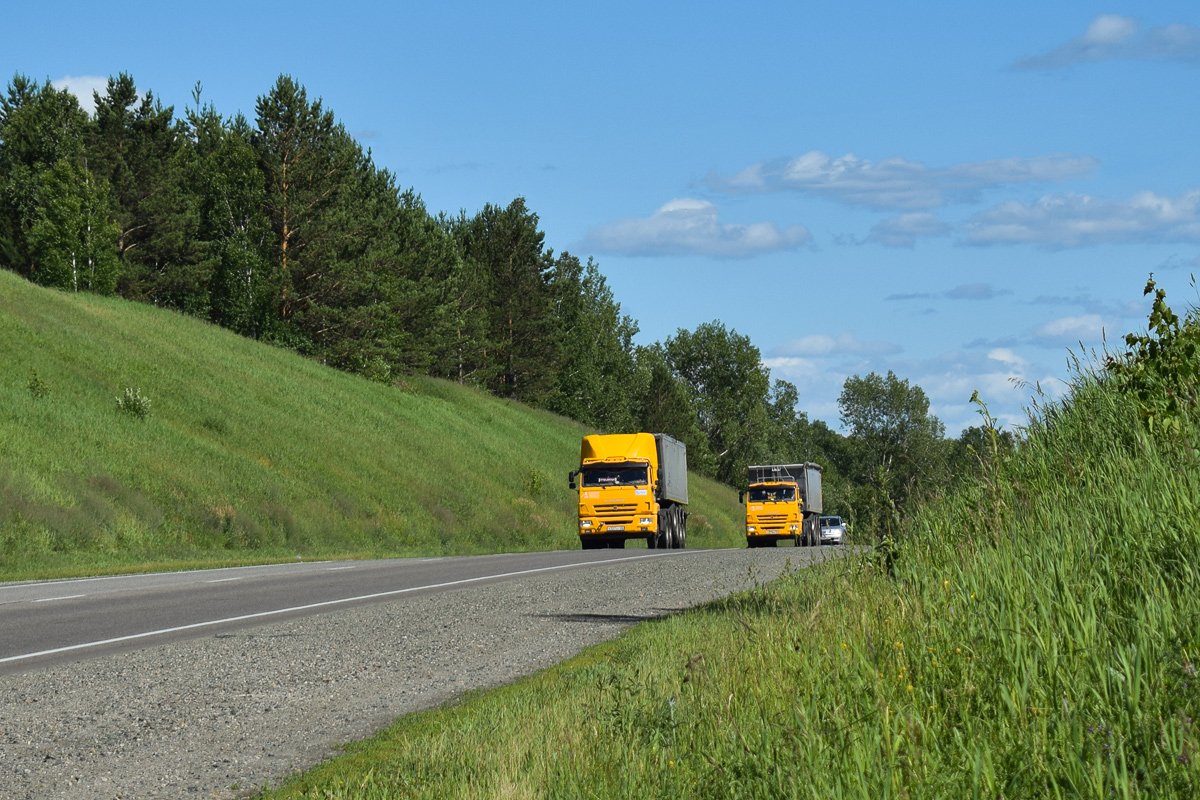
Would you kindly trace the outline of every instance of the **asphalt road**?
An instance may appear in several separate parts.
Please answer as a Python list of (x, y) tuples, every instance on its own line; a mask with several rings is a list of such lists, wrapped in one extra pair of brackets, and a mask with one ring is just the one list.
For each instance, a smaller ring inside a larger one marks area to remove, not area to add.
[[(369, 736), (400, 715), (432, 707), (472, 689), (498, 686), (559, 662), (586, 647), (618, 635), (631, 625), (687, 609), (845, 554), (842, 548), (785, 548), (724, 550), (556, 552), (421, 560), (309, 563), (0, 586), (0, 706), (0, 800), (164, 800), (182, 797), (234, 800), (331, 756), (342, 743)], [(685, 652), (642, 679), (659, 681), (686, 668)]]
[(622, 561), (688, 557), (703, 551), (562, 551), (469, 557), (302, 563), (0, 585), (0, 676), (174, 642), (232, 632), (274, 621), (301, 618), (348, 607), (390, 601), (405, 595), (428, 594), (560, 571), (592, 569)]

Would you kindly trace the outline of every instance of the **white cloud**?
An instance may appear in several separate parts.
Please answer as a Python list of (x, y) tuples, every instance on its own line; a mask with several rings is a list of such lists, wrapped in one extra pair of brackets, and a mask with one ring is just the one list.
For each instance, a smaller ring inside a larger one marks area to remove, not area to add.
[(795, 357), (778, 357), (762, 359), (762, 364), (772, 370), (786, 375), (788, 380), (810, 380), (821, 374), (821, 369), (810, 359)]
[(968, 243), (980, 245), (1029, 243), (1049, 248), (1077, 247), (1105, 243), (1144, 242), (1200, 242), (1200, 190), (1192, 189), (1174, 199), (1147, 191), (1138, 193), (1126, 201), (1111, 201), (1085, 195), (1065, 194), (1047, 195), (1030, 204), (1011, 201), (975, 214), (965, 226)]
[(1107, 14), (1096, 17), (1082, 36), (1067, 42), (1047, 53), (1018, 61), (1013, 65), (1015, 69), (1044, 70), (1059, 68), (1074, 64), (1115, 59), (1157, 59), (1200, 64), (1200, 28), (1181, 23), (1152, 27), (1140, 32), (1138, 22), (1133, 18)]
[(669, 201), (648, 218), (620, 220), (588, 231), (579, 249), (635, 256), (699, 255), (721, 258), (745, 258), (772, 252), (796, 249), (812, 240), (809, 231), (801, 224), (779, 230), (773, 223), (765, 222), (742, 225), (720, 223), (717, 207), (707, 201), (685, 198)]
[(866, 240), (890, 247), (914, 248), (918, 236), (940, 236), (950, 233), (950, 226), (931, 213), (925, 212), (915, 212), (884, 219), (874, 225)]
[(68, 75), (51, 82), (52, 86), (57, 89), (67, 89), (77, 98), (82, 109), (90, 115), (95, 112), (94, 92), (98, 92), (102, 97), (107, 93), (108, 78), (99, 76), (72, 76)]
[(927, 361), (906, 365), (906, 373), (917, 376), (912, 382), (922, 387), (931, 401), (931, 410), (947, 425), (947, 436), (956, 436), (964, 427), (981, 424), (978, 407), (968, 401), (976, 390), (991, 414), (1002, 424), (1011, 428), (1026, 423), (1026, 416), (1021, 407), (1028, 407), (1039, 390), (1051, 397), (1056, 396), (1060, 383), (1042, 368), (1008, 348), (994, 348), (985, 355), (958, 351), (947, 352)]
[(843, 333), (836, 337), (820, 334), (808, 336), (787, 342), (775, 349), (784, 356), (821, 357), (848, 355), (887, 355), (899, 353), (903, 348), (899, 345), (889, 342), (860, 340), (851, 333)]
[(713, 174), (706, 181), (712, 189), (731, 193), (793, 191), (826, 197), (848, 204), (874, 208), (923, 209), (938, 207), (950, 202), (973, 202), (982, 190), (1008, 185), (1032, 182), (1059, 182), (1085, 176), (1094, 170), (1098, 162), (1091, 157), (1068, 154), (1058, 154), (1027, 158), (1016, 157), (961, 164), (944, 168), (935, 168), (901, 158), (890, 158), (875, 162), (849, 154), (833, 159), (820, 151), (811, 151), (797, 158), (757, 163), (728, 178)]
[(1087, 315), (1062, 317), (1046, 323), (1035, 330), (1033, 338), (1033, 342), (1054, 346), (1065, 344), (1073, 344), (1080, 341), (1087, 343), (1098, 343), (1104, 332), (1103, 318), (1096, 313)]
[(994, 348), (987, 354), (988, 358), (1002, 363), (1011, 365), (1014, 368), (1023, 368), (1029, 365), (1028, 360), (1018, 355), (1008, 348)]

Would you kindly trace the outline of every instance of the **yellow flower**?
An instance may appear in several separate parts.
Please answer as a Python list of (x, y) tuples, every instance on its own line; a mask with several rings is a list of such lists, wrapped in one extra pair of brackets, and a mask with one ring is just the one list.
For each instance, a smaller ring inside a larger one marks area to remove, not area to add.
[(908, 692), (912, 692), (914, 689), (913, 685), (912, 684), (908, 684), (907, 689)]
[(898, 641), (894, 644), (897, 648), (902, 649), (904, 646), (903, 642)]
[(943, 582), (944, 588), (948, 588), (950, 586), (950, 582), (948, 579)]

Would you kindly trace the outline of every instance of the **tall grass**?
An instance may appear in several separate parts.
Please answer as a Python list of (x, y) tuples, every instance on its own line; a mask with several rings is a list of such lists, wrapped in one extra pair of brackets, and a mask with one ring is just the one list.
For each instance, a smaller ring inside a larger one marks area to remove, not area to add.
[(916, 511), (887, 550), (833, 563), (688, 613), (639, 627), (622, 639), (514, 686), (409, 719), (268, 796), (300, 798), (470, 797), (907, 798), (1192, 798), (1200, 796), (1200, 685), (1195, 667), (1200, 650), (1200, 514), (1200, 474), (1190, 442), (1198, 441), (1194, 422), (1152, 434), (1139, 416), (1136, 396), (1123, 393), (1109, 375), (1081, 372), (1066, 399), (1038, 408), (1016, 452), (991, 462), (984, 478)]
[[(0, 579), (125, 569), (172, 563), (208, 564), (316, 557), (455, 554), (577, 547), (575, 496), (566, 488), (566, 473), (576, 465), (583, 428), (565, 419), (445, 381), (411, 378), (389, 386), (346, 374), (182, 315), (115, 299), (43, 289), (0, 270), (0, 543)], [(691, 541), (697, 546), (734, 546), (741, 543), (741, 510), (731, 489), (693, 477)]]

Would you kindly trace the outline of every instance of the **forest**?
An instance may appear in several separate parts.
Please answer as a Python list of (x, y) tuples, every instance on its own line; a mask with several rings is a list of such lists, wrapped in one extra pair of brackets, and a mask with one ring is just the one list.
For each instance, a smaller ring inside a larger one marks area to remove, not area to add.
[(862, 535), (883, 534), (908, 504), (949, 490), (962, 475), (978, 473), (998, 449), (1012, 448), (1012, 437), (985, 424), (948, 439), (921, 388), (891, 373), (848, 377), (839, 400), (843, 434), (797, 409), (797, 387), (771, 377), (751, 339), (715, 320), (649, 345), (636, 345), (637, 321), (624, 314), (595, 260), (550, 248), (536, 212), (520, 197), (470, 213), (430, 212), (414, 187), (402, 188), (344, 128), (332, 111), (286, 74), (256, 101), (253, 117), (223, 114), (203, 100), (200, 83), (181, 114), (123, 73), (110, 79), (90, 115), (71, 92), (16, 74), (0, 99), (0, 266), (43, 286), (117, 296), (178, 311), (371, 380), (402, 385), (406, 375), (430, 375), (478, 387), (497, 396), (558, 413), (601, 432), (663, 431), (687, 443), (691, 469), (734, 486), (743, 485), (746, 465), (814, 460), (825, 466), (826, 513), (842, 513)]

